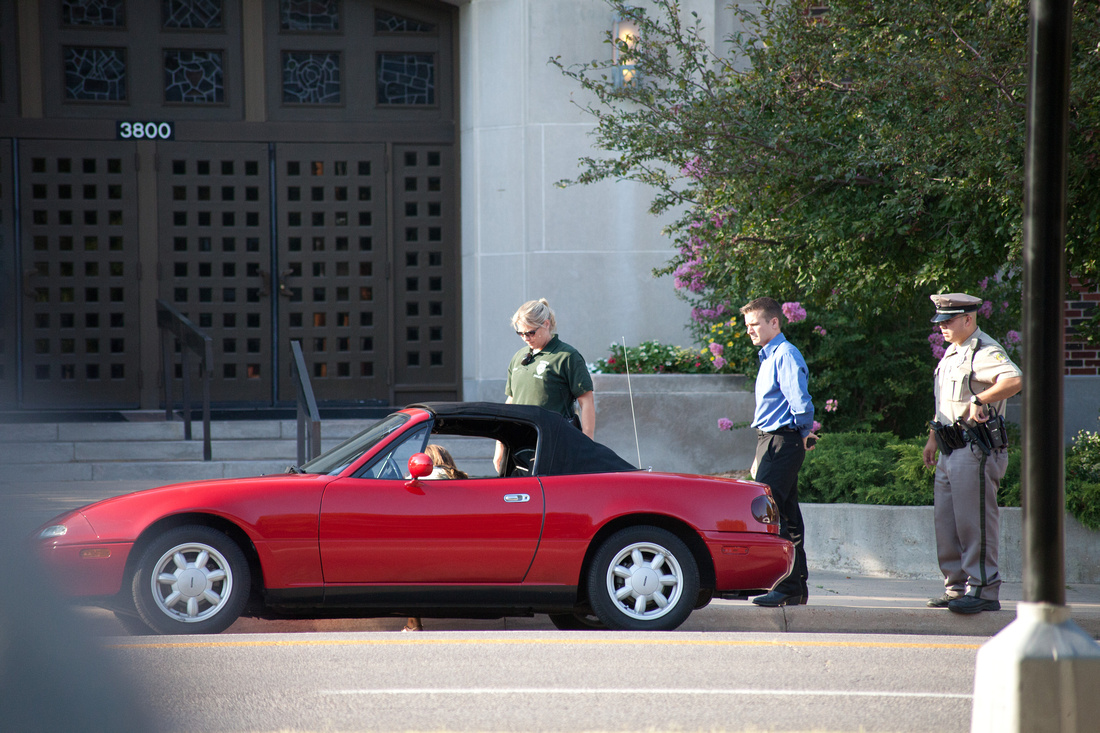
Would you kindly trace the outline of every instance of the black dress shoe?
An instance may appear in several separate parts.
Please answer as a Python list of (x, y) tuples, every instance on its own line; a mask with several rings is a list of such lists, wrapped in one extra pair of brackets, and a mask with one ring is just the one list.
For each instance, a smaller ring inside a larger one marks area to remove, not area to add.
[(975, 614), (984, 611), (999, 611), (1001, 607), (999, 601), (995, 599), (984, 599), (967, 595), (961, 597), (953, 600), (947, 605), (950, 611), (961, 614)]
[(756, 605), (766, 607), (777, 607), (789, 605), (804, 605), (807, 601), (807, 595), (788, 594), (774, 590), (764, 595), (754, 598), (752, 602)]

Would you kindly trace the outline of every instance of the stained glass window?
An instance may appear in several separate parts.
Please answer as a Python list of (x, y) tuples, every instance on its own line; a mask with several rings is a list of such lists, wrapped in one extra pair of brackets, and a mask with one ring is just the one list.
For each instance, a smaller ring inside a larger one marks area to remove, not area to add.
[(126, 76), (126, 50), (122, 48), (88, 47), (64, 47), (63, 58), (66, 100), (123, 102), (127, 99)]
[(397, 15), (387, 11), (377, 10), (375, 14), (375, 32), (380, 33), (409, 34), (426, 34), (435, 32), (435, 25), (433, 24)]
[(125, 26), (125, 0), (62, 0), (61, 4), (62, 24), (66, 26), (84, 26), (121, 27)]
[(224, 75), (223, 54), (219, 51), (193, 50), (165, 50), (164, 55), (165, 87), (165, 101), (198, 104), (224, 103)]
[(280, 26), (282, 30), (297, 31), (336, 31), (340, 28), (339, 5), (338, 0), (280, 0)]
[(341, 99), (340, 54), (335, 52), (295, 52), (283, 52), (283, 102), (293, 104), (339, 104)]
[(434, 58), (433, 54), (415, 53), (379, 53), (378, 57), (377, 70), (377, 100), (379, 104), (396, 105), (430, 105), (435, 103)]
[(222, 9), (223, 4), (222, 0), (162, 0), (162, 7), (163, 27), (168, 28), (191, 29), (219, 29), (223, 27)]

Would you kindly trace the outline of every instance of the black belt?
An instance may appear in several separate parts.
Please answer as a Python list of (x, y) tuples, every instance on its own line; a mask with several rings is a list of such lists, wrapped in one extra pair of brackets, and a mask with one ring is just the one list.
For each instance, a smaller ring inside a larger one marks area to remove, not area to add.
[(785, 426), (772, 431), (765, 431), (758, 429), (757, 430), (758, 435), (773, 435), (791, 433), (801, 433), (796, 427), (790, 426)]

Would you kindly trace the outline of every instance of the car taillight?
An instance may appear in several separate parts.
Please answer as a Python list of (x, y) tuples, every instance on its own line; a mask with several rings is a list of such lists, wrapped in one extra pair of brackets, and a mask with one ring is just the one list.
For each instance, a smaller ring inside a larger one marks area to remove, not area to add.
[(751, 507), (751, 511), (753, 515), (760, 523), (767, 524), (779, 524), (779, 516), (777, 506), (770, 496), (766, 495), (759, 495), (752, 500)]

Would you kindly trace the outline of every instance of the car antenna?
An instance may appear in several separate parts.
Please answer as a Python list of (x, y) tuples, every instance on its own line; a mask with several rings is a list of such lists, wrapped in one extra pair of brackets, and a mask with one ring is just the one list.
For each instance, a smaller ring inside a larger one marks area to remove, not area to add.
[(628, 387), (628, 392), (631, 406), (632, 418), (635, 436), (638, 459), (638, 469), (642, 468), (639, 438), (632, 390), (630, 380), (629, 363), (625, 335), (622, 339), (624, 351), (623, 354)]

